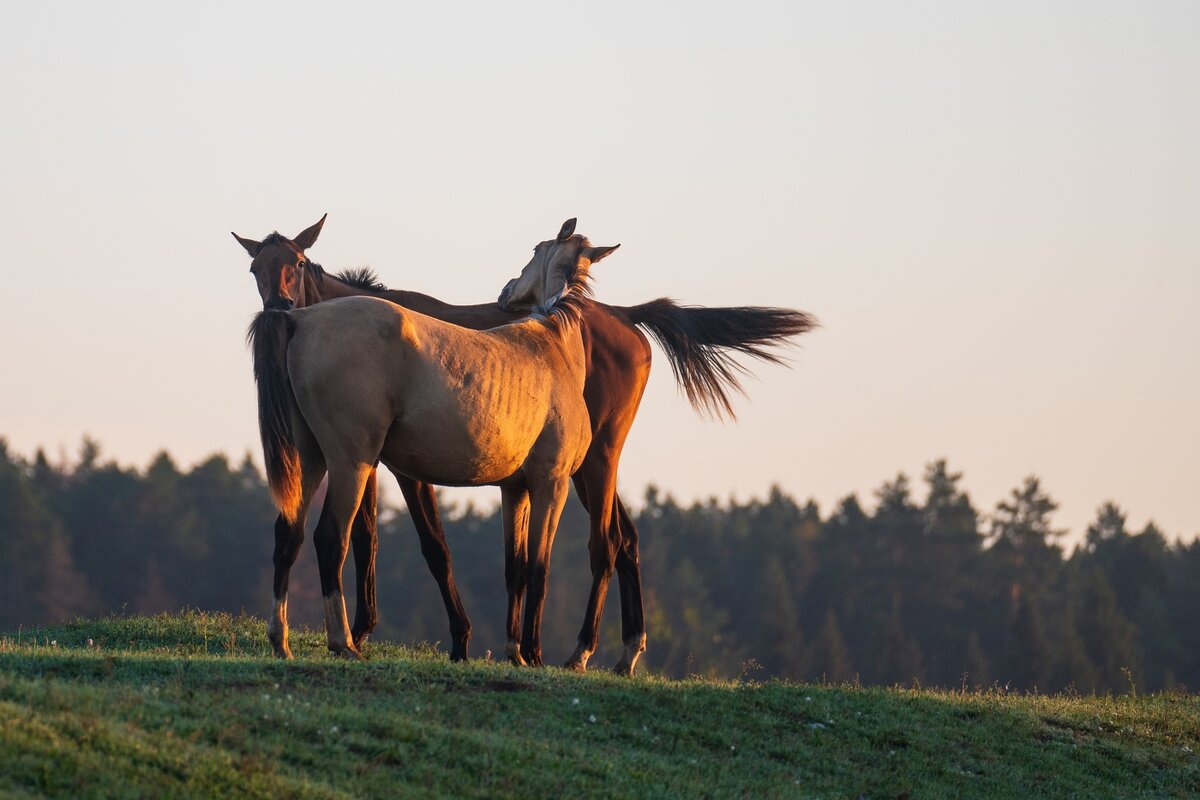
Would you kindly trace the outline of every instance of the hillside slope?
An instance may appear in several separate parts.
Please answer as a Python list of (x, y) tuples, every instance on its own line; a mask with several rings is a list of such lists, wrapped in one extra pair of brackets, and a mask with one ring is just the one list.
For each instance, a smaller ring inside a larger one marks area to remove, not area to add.
[(702, 681), (624, 680), (605, 674), (574, 675), (557, 669), (521, 670), (482, 661), (456, 666), (432, 651), (370, 643), (366, 663), (341, 663), (324, 655), (322, 635), (294, 632), (295, 662), (270, 659), (261, 620), (193, 612), (175, 616), (114, 618), (9, 634), (0, 643), (0, 794), (16, 796), (105, 797), (132, 796), (319, 797), (566, 797), (1187, 797), (1200, 795), (1200, 702), (1191, 695), (1098, 698)]

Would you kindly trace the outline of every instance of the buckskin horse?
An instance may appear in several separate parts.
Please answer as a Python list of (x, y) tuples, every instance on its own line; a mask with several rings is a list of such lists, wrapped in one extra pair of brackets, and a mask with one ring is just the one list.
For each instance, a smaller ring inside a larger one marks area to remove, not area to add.
[[(593, 582), (578, 645), (566, 666), (582, 670), (597, 645), (600, 618), (610, 579), (615, 569), (620, 589), (624, 651), (613, 670), (630, 675), (646, 643), (636, 526), (615, 489), (618, 460), (648, 378), (651, 357), (648, 340), (639, 327), (647, 329), (665, 351), (674, 374), (696, 411), (735, 418), (729, 393), (742, 390), (737, 375), (744, 370), (733, 356), (742, 354), (775, 364), (783, 361), (771, 348), (814, 328), (816, 319), (800, 310), (754, 307), (708, 308), (682, 306), (666, 298), (631, 307), (613, 306), (590, 300), (583, 301), (581, 323), (588, 364), (584, 393), (592, 425), (592, 445), (573, 481), (590, 519), (589, 545)], [(332, 276), (304, 255), (322, 231), (325, 216), (291, 240), (275, 232), (260, 242), (233, 234), (253, 259), (251, 267), (264, 308), (300, 308), (337, 297), (372, 295), (466, 328), (485, 329), (518, 319), (527, 300), (513, 293), (519, 279), (508, 282), (499, 304), (451, 305), (421, 293), (384, 288), (368, 271), (351, 271)], [(397, 476), (429, 569), (438, 584), (449, 619), (452, 661), (466, 658), (471, 626), (454, 583), (452, 565), (432, 485)], [(376, 622), (374, 559), (376, 543), (375, 514), (375, 473), (371, 472), (353, 529), (357, 600), (353, 637), (356, 646), (370, 633)], [(304, 531), (280, 516), (276, 523), (276, 562), (296, 556)], [(286, 596), (286, 571), (281, 585), (277, 568), (275, 592)], [(563, 232), (573, 232), (574, 220), (569, 220)]]
[[(508, 614), (506, 653), (515, 664), (541, 664), (540, 627), (554, 536), (572, 475), (580, 468), (592, 437), (584, 394), (586, 361), (579, 319), (589, 268), (614, 248), (593, 248), (586, 238), (564, 229), (556, 239), (540, 243), (525, 273), (541, 273), (541, 294), (530, 318), (482, 331), (466, 329), (373, 297), (348, 297), (292, 311), (266, 309), (250, 327), (264, 456), (272, 498), (288, 524), (302, 524), (314, 491), (328, 472), (327, 498), (314, 536), (320, 571), (328, 648), (346, 658), (360, 658), (347, 618), (340, 580), (352, 526), (369, 475), (381, 461), (394, 474), (436, 484), (465, 486), (498, 485), (502, 493)], [(279, 655), (288, 656), (286, 598), (277, 596), (267, 635)], [(521, 626), (522, 601), (529, 594)]]

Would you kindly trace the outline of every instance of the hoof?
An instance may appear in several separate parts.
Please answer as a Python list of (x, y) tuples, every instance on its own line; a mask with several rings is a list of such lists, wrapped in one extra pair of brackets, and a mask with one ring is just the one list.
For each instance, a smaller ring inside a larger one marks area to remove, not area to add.
[(634, 673), (638, 659), (645, 650), (646, 636), (643, 634), (629, 638), (625, 643), (623, 655), (613, 667), (613, 672), (620, 675), (631, 677)]
[(506, 655), (512, 664), (516, 666), (528, 666), (525, 660), (522, 656), (518, 645), (510, 642), (506, 644), (505, 649)]
[(586, 672), (588, 662), (591, 652), (580, 643), (572, 655), (564, 665), (565, 668), (579, 672)]
[(338, 647), (336, 648), (331, 646), (330, 649), (332, 655), (337, 658), (350, 661), (365, 661), (364, 656), (356, 649), (352, 647)]
[(615, 664), (612, 669), (612, 672), (623, 677), (632, 677), (634, 670), (634, 665), (629, 663), (623, 658)]

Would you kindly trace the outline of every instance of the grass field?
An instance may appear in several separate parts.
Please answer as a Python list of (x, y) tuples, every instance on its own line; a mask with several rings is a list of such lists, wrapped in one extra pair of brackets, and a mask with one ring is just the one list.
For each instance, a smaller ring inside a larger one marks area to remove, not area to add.
[(194, 612), (174, 616), (115, 618), (7, 634), (0, 645), (0, 794), (7, 796), (112, 797), (252, 796), (257, 797), (860, 797), (1200, 797), (1200, 701), (1189, 695), (1069, 697), (743, 682), (671, 681), (644, 676), (630, 680), (599, 673), (582, 676), (556, 669), (522, 670), (483, 661), (458, 666), (437, 652), (373, 643), (366, 663), (342, 663), (325, 655), (322, 635), (293, 632), (296, 660), (285, 664), (269, 657), (262, 620)]

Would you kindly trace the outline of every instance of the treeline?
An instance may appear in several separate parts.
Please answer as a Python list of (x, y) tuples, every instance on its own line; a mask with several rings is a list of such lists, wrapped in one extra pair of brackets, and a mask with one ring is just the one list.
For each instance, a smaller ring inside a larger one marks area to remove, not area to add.
[[(1125, 692), (1200, 686), (1200, 630), (1191, 617), (1200, 604), (1200, 544), (1171, 544), (1153, 525), (1131, 532), (1119, 507), (1103, 504), (1080, 545), (1067, 555), (1052, 520), (1057, 505), (1032, 476), (984, 516), (960, 488), (961, 477), (940, 461), (930, 464), (917, 491), (903, 474), (882, 485), (869, 512), (851, 495), (825, 516), (813, 502), (802, 504), (778, 490), (747, 504), (698, 503), (685, 507), (649, 488), (638, 513), (649, 638), (645, 667), (669, 675), (699, 674), (955, 686), (1005, 685), (1022, 689)], [(86, 439), (76, 462), (52, 465), (40, 451), (30, 460), (12, 454), (0, 439), (0, 629), (8, 632), (82, 615), (146, 613), (190, 607), (265, 615), (270, 603), (273, 512), (262, 478), (248, 458), (236, 467), (219, 455), (184, 472), (164, 453), (141, 471), (101, 459), (98, 445)], [(380, 622), (376, 638), (436, 642), (446, 637), (446, 617), (405, 513), (382, 514), (378, 565)], [(499, 510), (442, 508), (459, 584), (474, 626), (473, 655), (502, 652), (504, 601)], [(564, 660), (574, 646), (590, 581), (586, 548), (587, 520), (578, 503), (571, 499), (558, 532), (543, 637), (549, 660)], [(294, 624), (321, 625), (319, 589), (311, 547), (305, 547), (292, 577), (289, 603)], [(595, 667), (614, 661), (619, 651), (619, 597), (614, 579)], [(346, 566), (347, 604), (354, 602), (352, 568)]]

